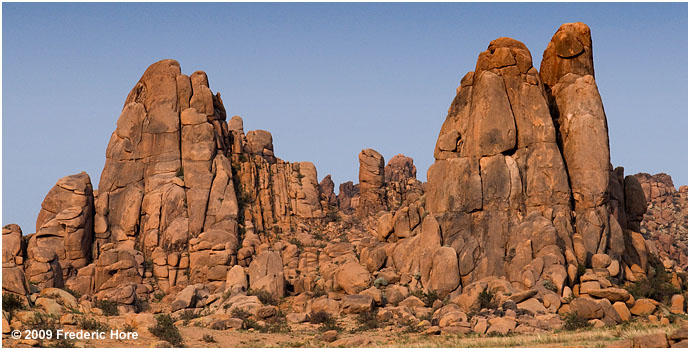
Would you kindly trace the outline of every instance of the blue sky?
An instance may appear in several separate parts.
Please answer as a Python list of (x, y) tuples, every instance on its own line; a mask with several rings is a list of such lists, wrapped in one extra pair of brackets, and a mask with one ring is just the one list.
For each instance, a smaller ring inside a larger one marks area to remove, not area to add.
[(626, 174), (668, 172), (677, 186), (687, 184), (688, 154), (688, 39), (687, 4), (508, 3), (490, 4), (451, 3), (435, 4), (295, 4), (67, 3), (2, 3), (2, 224), (18, 223), (27, 234), (35, 231), (35, 221), (42, 199), (60, 177), (86, 170), (96, 186), (105, 160), (105, 150), (126, 96), (149, 64), (168, 57), (178, 60), (185, 75), (201, 69), (208, 73), (212, 91), (221, 91), (229, 115), (242, 115), (246, 130), (259, 129), (271, 130), (277, 157), (290, 161), (313, 161), (321, 178), (330, 173), (337, 184), (357, 178), (357, 155), (362, 148), (377, 149), (387, 160), (400, 152), (414, 158), (420, 180), (425, 180), (437, 135), (462, 76), (475, 67), (477, 55), (494, 39), (505, 35), (522, 41), (530, 48), (536, 68), (551, 37), (561, 23), (579, 21), (589, 24), (593, 34), (596, 78), (608, 117), (612, 163), (626, 167)]

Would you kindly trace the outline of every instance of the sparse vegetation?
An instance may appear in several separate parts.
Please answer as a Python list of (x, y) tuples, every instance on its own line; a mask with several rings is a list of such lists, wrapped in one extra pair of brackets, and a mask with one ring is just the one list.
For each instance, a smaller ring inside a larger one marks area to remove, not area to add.
[(487, 286), (479, 295), (478, 298), (480, 306), (480, 310), (483, 309), (496, 309), (498, 306), (498, 302), (497, 302), (495, 294), (490, 290), (489, 290)]
[(321, 240), (321, 241), (325, 239), (322, 233), (320, 232), (312, 232), (312, 235), (313, 239), (317, 240)]
[(115, 316), (119, 315), (119, 312), (117, 303), (107, 300), (95, 300), (94, 305), (96, 307), (102, 310), (104, 315), (107, 316)]
[(298, 250), (302, 251), (301, 250), (303, 249), (303, 245), (300, 241), (293, 237), (294, 238), (290, 238), (288, 242), (293, 245), (297, 246)]
[(166, 314), (161, 314), (156, 316), (157, 325), (148, 329), (154, 335), (160, 339), (166, 341), (175, 347), (183, 347), (183, 342), (182, 337), (178, 329), (174, 323), (174, 319), (170, 315)]
[(208, 334), (204, 334), (201, 340), (208, 343), (216, 343), (216, 341), (214, 337)]
[(256, 321), (251, 318), (252, 315), (247, 311), (242, 309), (236, 308), (231, 309), (231, 314), (233, 317), (241, 319), (243, 322), (242, 328), (245, 329), (258, 329), (260, 328)]
[(18, 310), (22, 310), (26, 308), (26, 306), (22, 300), (18, 295), (10, 293), (3, 293), (2, 298), (2, 310), (12, 315)]
[(175, 176), (181, 179), (182, 180), (184, 180), (184, 169), (185, 168), (181, 167), (177, 169)]
[(671, 283), (671, 276), (665, 269), (663, 265), (657, 258), (652, 256), (649, 260), (654, 269), (651, 275), (644, 278), (632, 284), (625, 287), (625, 288), (635, 299), (646, 298), (653, 299), (668, 304), (672, 296), (681, 292)]
[(340, 215), (337, 209), (336, 210), (335, 208), (328, 211), (325, 218), (326, 219), (326, 223), (334, 222), (338, 222), (341, 220)]
[(357, 323), (359, 326), (354, 331), (364, 331), (381, 328), (378, 320), (376, 317), (376, 312), (374, 310), (358, 314), (356, 318)]
[(320, 324), (322, 325), (318, 328), (319, 332), (323, 332), (331, 330), (335, 330), (339, 332), (343, 330), (338, 324), (336, 320), (332, 315), (325, 311), (320, 311), (316, 312), (313, 312), (308, 315), (308, 321), (312, 324)]
[(564, 324), (563, 327), (564, 330), (574, 330), (585, 329), (591, 327), (591, 326), (585, 318), (581, 316), (576, 312), (571, 312), (563, 315)]
[(312, 291), (312, 297), (316, 299), (322, 296), (327, 295), (326, 291), (320, 286), (316, 285)]
[(265, 319), (266, 324), (264, 327), (259, 326), (258, 330), (263, 333), (284, 333), (292, 331), (287, 322), (285, 315), (279, 311), (276, 315), (266, 320)]
[(374, 281), (374, 285), (376, 288), (380, 288), (382, 286), (386, 286), (389, 284), (387, 280), (385, 278), (381, 277), (380, 277), (375, 280)]
[(81, 328), (85, 330), (93, 331), (106, 332), (110, 329), (109, 325), (92, 318), (81, 317), (78, 323)]
[(555, 293), (558, 293), (558, 288), (552, 281), (547, 279), (543, 281), (543, 285), (546, 289), (551, 291)]
[(403, 322), (399, 325), (402, 327), (401, 330), (402, 333), (419, 333), (421, 329), (416, 325), (414, 321), (410, 320), (408, 320)]
[(164, 298), (166, 294), (165, 293), (161, 291), (162, 292), (155, 292), (153, 296), (155, 300), (159, 302)]
[(180, 314), (180, 319), (183, 320), (183, 324), (186, 325), (192, 320), (204, 316), (202, 312), (201, 311), (195, 312), (197, 311), (188, 310), (186, 310)]
[(123, 329), (124, 332), (133, 332), (137, 331), (137, 327), (133, 324), (129, 324), (129, 323), (125, 325)]
[(66, 291), (69, 293), (73, 296), (78, 300), (81, 298), (81, 294), (78, 292), (69, 288), (65, 287), (62, 289)]
[(273, 305), (277, 306), (279, 304), (279, 300), (273, 296), (270, 292), (263, 290), (254, 290), (250, 288), (247, 292), (248, 297), (249, 296), (257, 296), (260, 301), (265, 305)]
[(432, 290), (427, 293), (423, 292), (423, 290), (419, 289), (418, 289), (411, 292), (410, 295), (414, 296), (418, 298), (423, 302), (424, 302), (426, 307), (431, 307), (436, 300), (440, 300), (440, 296), (438, 294), (435, 290)]
[(51, 315), (38, 312), (35, 312), (32, 318), (31, 318), (25, 323), (26, 329), (52, 331), (54, 335), (59, 326), (59, 323), (56, 315)]

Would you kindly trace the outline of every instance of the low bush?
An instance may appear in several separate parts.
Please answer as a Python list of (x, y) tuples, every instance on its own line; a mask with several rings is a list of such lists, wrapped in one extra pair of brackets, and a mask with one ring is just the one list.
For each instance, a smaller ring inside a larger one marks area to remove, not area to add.
[(26, 329), (52, 331), (54, 335), (59, 327), (59, 323), (56, 315), (50, 315), (42, 313), (35, 312), (32, 318), (31, 318), (25, 323)]
[(208, 334), (204, 334), (202, 338), (202, 341), (209, 343), (215, 343), (216, 341), (214, 337)]
[(114, 302), (107, 300), (95, 300), (94, 305), (96, 307), (102, 310), (104, 315), (107, 316), (115, 316), (119, 315), (118, 304)]
[(681, 292), (671, 283), (671, 277), (657, 257), (650, 257), (650, 263), (653, 267), (652, 273), (648, 276), (624, 288), (636, 299), (647, 298), (656, 300), (668, 304), (672, 296)]
[(106, 324), (95, 319), (91, 318), (82, 317), (78, 322), (80, 327), (85, 330), (92, 331), (106, 332), (110, 330), (110, 326)]
[(480, 310), (483, 309), (496, 309), (498, 306), (498, 302), (497, 302), (495, 294), (490, 290), (487, 287), (479, 294), (478, 299), (480, 306)]
[(197, 312), (190, 310), (186, 310), (180, 314), (179, 318), (184, 321), (184, 325), (187, 325), (191, 320), (205, 316), (201, 312)]
[(574, 330), (585, 329), (591, 327), (591, 326), (585, 318), (581, 316), (576, 312), (565, 313), (562, 317), (564, 321), (563, 330)]
[(369, 311), (367, 312), (361, 313), (357, 315), (356, 320), (359, 326), (354, 331), (364, 331), (381, 328), (378, 320), (376, 317), (376, 311)]
[(153, 327), (150, 327), (149, 330), (152, 334), (162, 340), (166, 341), (175, 347), (183, 347), (183, 342), (182, 337), (178, 329), (174, 323), (174, 319), (170, 315), (166, 314), (160, 314), (156, 316), (156, 320), (157, 324)]
[(330, 314), (324, 311), (320, 311), (316, 312), (313, 312), (308, 315), (308, 321), (313, 324), (322, 324), (318, 329), (321, 333), (329, 330), (335, 330), (339, 332), (343, 330), (338, 324), (335, 318)]
[(25, 309), (26, 307), (21, 297), (15, 294), (9, 293), (2, 293), (2, 310), (12, 315), (16, 311)]
[(246, 292), (248, 296), (257, 296), (260, 301), (265, 305), (273, 305), (277, 306), (279, 304), (279, 300), (272, 295), (271, 293), (264, 290), (256, 290), (250, 289)]

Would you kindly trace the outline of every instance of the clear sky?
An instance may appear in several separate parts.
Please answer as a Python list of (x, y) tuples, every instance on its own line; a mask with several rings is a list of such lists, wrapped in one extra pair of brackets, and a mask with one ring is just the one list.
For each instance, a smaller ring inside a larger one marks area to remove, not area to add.
[(178, 60), (185, 75), (201, 69), (207, 71), (212, 91), (221, 91), (229, 115), (242, 115), (246, 131), (263, 128), (272, 132), (277, 157), (290, 161), (313, 161), (321, 178), (330, 173), (337, 184), (350, 180), (357, 182), (358, 154), (362, 148), (376, 148), (387, 160), (399, 153), (413, 157), (422, 182), (432, 161), (436, 137), (463, 75), (475, 67), (477, 55), (494, 39), (505, 35), (522, 41), (530, 48), (536, 68), (551, 37), (561, 23), (583, 21), (592, 28), (596, 77), (608, 117), (612, 164), (625, 166), (627, 172), (671, 173), (676, 186), (687, 184), (688, 154), (688, 4), (505, 3), (495, 4), (221, 4), (2, 3), (2, 224), (19, 223), (25, 233), (35, 232), (35, 220), (45, 195), (60, 177), (86, 170), (96, 187), (105, 161), (106, 147), (126, 97), (148, 65), (166, 57)]

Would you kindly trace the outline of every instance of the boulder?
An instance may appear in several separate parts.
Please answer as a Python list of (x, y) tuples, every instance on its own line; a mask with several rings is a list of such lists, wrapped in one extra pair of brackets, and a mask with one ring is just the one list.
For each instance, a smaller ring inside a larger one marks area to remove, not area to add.
[(570, 307), (571, 311), (575, 312), (581, 317), (588, 319), (599, 319), (604, 317), (604, 310), (601, 305), (593, 299), (584, 297), (579, 297), (570, 302)]
[(366, 312), (373, 310), (374, 305), (374, 301), (372, 297), (368, 295), (356, 294), (354, 295), (347, 295), (342, 297), (341, 304), (342, 312), (346, 314), (354, 314)]
[(656, 310), (656, 305), (649, 299), (636, 299), (634, 306), (630, 310), (631, 314), (638, 316), (645, 316), (650, 314)]
[(616, 312), (621, 320), (625, 322), (625, 321), (629, 321), (631, 319), (631, 315), (630, 311), (625, 303), (620, 301), (613, 303), (613, 305), (612, 306)]
[(180, 292), (176, 296), (175, 300), (171, 303), (171, 309), (173, 312), (181, 309), (192, 308), (196, 307), (197, 295), (195, 286), (191, 285), (185, 288)]
[(334, 283), (335, 284), (348, 294), (356, 294), (370, 286), (371, 276), (365, 268), (356, 262), (350, 261), (336, 269)]
[(282, 259), (278, 252), (270, 251), (264, 251), (256, 256), (249, 266), (248, 270), (249, 280), (249, 288), (257, 290), (264, 290), (272, 294), (278, 298), (283, 298), (285, 291), (285, 282), (283, 270)]
[(633, 346), (636, 348), (668, 348), (669, 344), (665, 333), (654, 333), (656, 334), (651, 334), (640, 336), (633, 337)]

